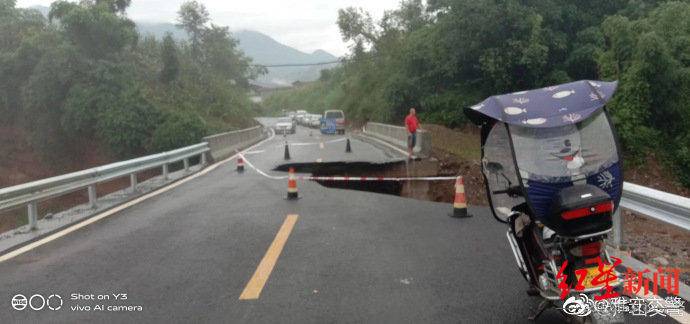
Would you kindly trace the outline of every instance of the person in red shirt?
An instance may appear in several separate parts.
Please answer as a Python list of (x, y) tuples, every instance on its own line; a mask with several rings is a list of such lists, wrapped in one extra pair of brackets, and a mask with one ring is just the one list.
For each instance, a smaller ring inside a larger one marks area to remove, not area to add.
[(413, 149), (416, 144), (416, 134), (419, 127), (419, 122), (416, 116), (416, 112), (415, 108), (410, 108), (409, 113), (405, 119), (405, 123), (408, 133), (409, 133), (408, 138), (408, 158), (411, 159), (413, 158)]

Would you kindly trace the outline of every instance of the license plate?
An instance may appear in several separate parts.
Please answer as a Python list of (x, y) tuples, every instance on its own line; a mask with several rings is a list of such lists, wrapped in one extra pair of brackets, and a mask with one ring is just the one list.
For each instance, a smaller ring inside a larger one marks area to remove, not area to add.
[(585, 278), (583, 281), (583, 285), (586, 289), (590, 288), (599, 287), (603, 286), (603, 283), (599, 285), (594, 285), (593, 282), (594, 278), (600, 274), (600, 272), (597, 267), (591, 267), (586, 269), (587, 271)]
[[(587, 272), (586, 276), (582, 283), (585, 288), (586, 289), (590, 288), (603, 287), (605, 286), (605, 275), (600, 278), (601, 283), (597, 285), (593, 284), (593, 280), (601, 274), (598, 267), (589, 267), (591, 268), (586, 268)], [(614, 286), (618, 281), (618, 273), (615, 271), (613, 271), (613, 276), (615, 276), (615, 279), (609, 282), (609, 286)], [(611, 266), (610, 266), (604, 268), (604, 273)]]

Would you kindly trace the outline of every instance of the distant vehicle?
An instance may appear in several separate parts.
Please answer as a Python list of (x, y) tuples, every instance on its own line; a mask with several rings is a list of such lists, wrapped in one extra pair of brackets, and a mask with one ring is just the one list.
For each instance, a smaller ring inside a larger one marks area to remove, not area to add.
[[(311, 125), (314, 118), (314, 114), (307, 113), (302, 119), (302, 125), (309, 127), (312, 127), (312, 125)], [(320, 119), (320, 116), (319, 117)]]
[(303, 125), (308, 127), (312, 127), (313, 117), (315, 115), (311, 114), (307, 114), (303, 117), (303, 121), (302, 123)]
[(294, 120), (292, 118), (288, 117), (282, 117), (277, 119), (277, 121), (274, 127), (275, 132), (279, 134), (281, 133), (284, 134), (295, 134), (296, 130), (296, 124)]
[(308, 113), (304, 110), (297, 110), (295, 116), (296, 114), (296, 119), (299, 124), (303, 124), (304, 122), (304, 118), (307, 114)]
[(295, 120), (296, 116), (296, 113), (293, 111), (289, 111), (286, 115), (286, 117), (288, 117), (293, 120)]
[(320, 126), (321, 122), (321, 118), (322, 116), (318, 114), (309, 114), (310, 118), (308, 122), (308, 126), (313, 128), (317, 128)]
[(309, 127), (312, 118), (312, 114), (306, 114), (306, 115), (302, 117), (301, 124), (301, 125)]
[(345, 134), (345, 118), (343, 110), (328, 110), (325, 111), (320, 125), (321, 133), (326, 134)]

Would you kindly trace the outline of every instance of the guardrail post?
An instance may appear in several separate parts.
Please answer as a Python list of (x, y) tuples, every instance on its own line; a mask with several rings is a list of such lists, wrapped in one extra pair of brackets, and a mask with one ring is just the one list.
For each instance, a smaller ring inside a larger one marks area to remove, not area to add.
[(37, 203), (35, 202), (30, 202), (27, 207), (28, 209), (28, 222), (29, 230), (33, 230), (37, 229)]
[(622, 244), (622, 234), (623, 230), (622, 228), (623, 224), (620, 205), (614, 214), (612, 220), (613, 229), (612, 238), (612, 244), (618, 249), (620, 249)]
[(94, 209), (97, 207), (96, 202), (97, 198), (96, 187), (95, 185), (91, 185), (88, 187), (89, 207), (93, 209)]
[(206, 152), (202, 153), (201, 154), (201, 165), (204, 166), (207, 164)]
[(183, 161), (184, 166), (184, 170), (185, 172), (189, 172), (189, 158), (185, 158)]
[(162, 167), (163, 178), (164, 180), (168, 180), (169, 178), (168, 173), (168, 165), (166, 162)]
[(136, 192), (137, 188), (137, 175), (136, 173), (132, 173), (131, 175), (130, 173), (130, 184), (131, 192), (134, 193)]

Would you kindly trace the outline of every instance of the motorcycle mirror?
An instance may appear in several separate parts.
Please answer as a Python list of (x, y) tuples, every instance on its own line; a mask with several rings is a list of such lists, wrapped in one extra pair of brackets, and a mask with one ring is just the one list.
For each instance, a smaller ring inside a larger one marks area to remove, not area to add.
[(503, 171), (503, 165), (497, 162), (489, 162), (486, 164), (486, 168), (490, 173), (494, 174), (499, 173)]

